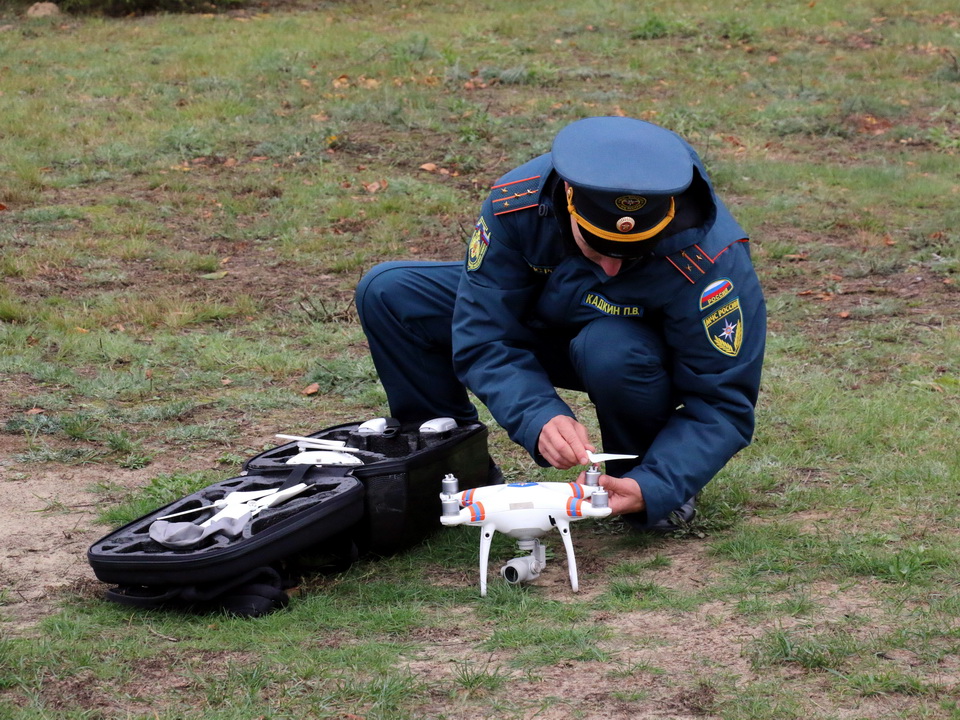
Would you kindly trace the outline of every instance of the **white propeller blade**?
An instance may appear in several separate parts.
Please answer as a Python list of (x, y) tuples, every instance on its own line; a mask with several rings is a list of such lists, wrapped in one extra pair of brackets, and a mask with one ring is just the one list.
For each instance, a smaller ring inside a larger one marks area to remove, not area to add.
[(342, 441), (329, 440), (323, 439), (300, 436), (284, 434), (276, 434), (275, 437), (295, 441), (302, 445), (319, 448), (334, 449), (356, 449), (354, 448), (346, 448), (346, 443)]
[(597, 454), (587, 451), (587, 456), (592, 463), (600, 463), (611, 460), (626, 459), (638, 458), (638, 455), (632, 454), (619, 454), (603, 453)]

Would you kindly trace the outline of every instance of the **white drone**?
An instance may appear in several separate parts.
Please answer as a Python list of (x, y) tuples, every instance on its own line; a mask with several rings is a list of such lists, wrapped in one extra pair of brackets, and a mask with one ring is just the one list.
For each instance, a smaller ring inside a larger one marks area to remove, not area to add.
[(520, 549), (531, 554), (510, 560), (500, 571), (507, 583), (514, 584), (532, 581), (539, 577), (546, 564), (545, 550), (538, 539), (553, 527), (558, 529), (565, 546), (571, 587), (575, 593), (579, 589), (576, 562), (569, 528), (570, 522), (588, 517), (605, 517), (610, 515), (607, 492), (599, 485), (599, 464), (608, 460), (637, 458), (637, 455), (599, 454), (588, 452), (588, 457), (592, 464), (586, 473), (585, 483), (535, 482), (485, 486), (460, 492), (457, 478), (449, 474), (442, 480), (441, 504), (442, 508), (441, 523), (446, 526), (471, 525), (481, 527), (479, 564), (481, 597), (486, 595), (488, 560), (493, 536), (497, 530), (516, 539)]
[(334, 466), (350, 466), (363, 465), (362, 461), (348, 451), (357, 451), (357, 448), (347, 447), (345, 442), (293, 435), (277, 434), (276, 437), (297, 442), (298, 453), (287, 460), (286, 464), (300, 464)]

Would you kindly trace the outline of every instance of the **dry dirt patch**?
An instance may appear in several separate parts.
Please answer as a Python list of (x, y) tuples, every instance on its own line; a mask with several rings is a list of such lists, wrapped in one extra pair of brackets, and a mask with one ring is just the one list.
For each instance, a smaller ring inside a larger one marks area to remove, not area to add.
[(21, 632), (55, 610), (58, 599), (64, 591), (85, 594), (99, 591), (103, 586), (97, 581), (86, 559), (87, 547), (110, 530), (95, 521), (104, 501), (104, 494), (95, 490), (97, 483), (131, 488), (143, 485), (159, 471), (155, 465), (143, 470), (126, 470), (83, 465), (74, 467), (49, 464), (29, 465), (17, 462), (15, 457), (26, 450), (24, 439), (0, 434), (0, 491), (4, 500), (0, 505), (0, 534), (4, 539), (0, 556), (0, 586), (6, 591), (5, 604), (0, 609), (4, 632)]
[[(7, 460), (0, 464), (0, 486), (5, 501), (0, 505), (0, 533), (4, 538), (3, 548), (0, 552), (0, 584), (6, 591), (6, 605), (0, 609), (9, 629), (31, 624), (51, 611), (57, 591), (79, 580), (93, 578), (92, 571), (86, 561), (85, 552), (101, 531), (94, 525), (97, 498), (87, 489), (91, 480), (83, 475), (88, 471), (25, 468)], [(10, 446), (8, 438), (0, 438), (0, 446)]]

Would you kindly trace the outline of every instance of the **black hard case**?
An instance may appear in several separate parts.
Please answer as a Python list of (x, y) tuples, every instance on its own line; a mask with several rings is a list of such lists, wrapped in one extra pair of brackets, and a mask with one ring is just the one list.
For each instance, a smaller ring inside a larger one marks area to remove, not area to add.
[[(104, 582), (155, 587), (217, 584), (306, 551), (323, 552), (325, 542), (342, 544), (345, 537), (362, 553), (385, 555), (402, 550), (423, 539), (439, 525), (441, 479), (449, 472), (458, 478), (461, 488), (477, 487), (486, 483), (490, 464), (486, 427), (479, 423), (464, 425), (441, 434), (426, 435), (406, 426), (390, 437), (360, 435), (354, 422), (316, 432), (309, 437), (344, 441), (364, 463), (355, 467), (287, 465), (285, 461), (300, 451), (294, 441), (259, 454), (245, 462), (240, 476), (218, 482), (140, 518), (103, 537), (88, 549), (88, 560), (97, 578)], [(149, 526), (160, 516), (209, 505), (231, 492), (280, 487), (285, 481), (310, 483), (307, 491), (274, 508), (265, 509), (248, 524), (240, 537), (230, 538), (214, 534), (192, 549), (168, 549), (149, 538)]]

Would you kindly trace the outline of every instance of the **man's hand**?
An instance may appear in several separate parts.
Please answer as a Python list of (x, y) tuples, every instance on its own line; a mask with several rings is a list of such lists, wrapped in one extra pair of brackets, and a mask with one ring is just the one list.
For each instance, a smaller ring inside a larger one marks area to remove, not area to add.
[[(608, 493), (608, 501), (612, 516), (639, 512), (645, 509), (645, 502), (639, 485), (633, 478), (620, 478), (603, 474), (599, 477), (599, 483)], [(585, 478), (585, 473), (581, 473), (577, 481), (583, 485)]]
[(573, 418), (565, 415), (558, 415), (547, 422), (542, 429), (538, 441), (538, 449), (541, 455), (554, 467), (560, 469), (568, 469), (574, 466), (588, 464), (589, 460), (586, 453), (595, 450), (595, 446), (590, 443), (586, 428)]

